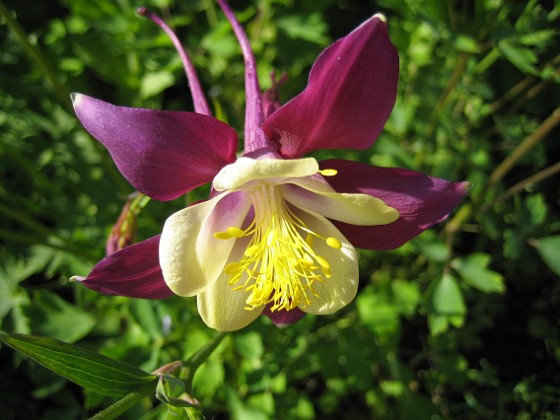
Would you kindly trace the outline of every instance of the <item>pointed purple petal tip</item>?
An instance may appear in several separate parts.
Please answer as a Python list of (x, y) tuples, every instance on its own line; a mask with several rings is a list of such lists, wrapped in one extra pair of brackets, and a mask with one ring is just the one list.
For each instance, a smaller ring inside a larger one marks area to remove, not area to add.
[(174, 295), (164, 281), (158, 258), (160, 235), (127, 247), (126, 247), (103, 259), (96, 265), (87, 277), (79, 276), (73, 276), (70, 281), (79, 282), (86, 287), (97, 292), (108, 295), (150, 299), (162, 299)]
[(71, 96), (76, 114), (84, 127), (90, 134), (106, 147), (121, 173), (137, 190), (153, 198), (163, 201), (172, 200), (199, 186), (210, 182), (222, 167), (234, 161), (237, 148), (237, 135), (234, 129), (226, 124), (210, 116), (189, 112), (152, 110), (117, 106), (86, 95), (73, 93)]

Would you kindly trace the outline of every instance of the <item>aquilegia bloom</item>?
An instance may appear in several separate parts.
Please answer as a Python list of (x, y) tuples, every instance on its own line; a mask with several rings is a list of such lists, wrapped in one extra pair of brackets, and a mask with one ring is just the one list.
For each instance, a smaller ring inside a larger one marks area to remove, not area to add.
[(398, 73), (398, 55), (388, 36), (385, 19), (378, 14), (322, 52), (311, 69), (307, 89), (283, 106), (271, 103), (259, 90), (254, 59), (247, 38), (228, 5), (218, 0), (240, 41), (246, 65), (246, 112), (244, 153), (236, 159), (237, 138), (234, 129), (212, 117), (187, 55), (169, 29), (150, 12), (142, 11), (170, 33), (184, 62), (195, 104), (195, 113), (146, 110), (118, 107), (84, 95), (74, 95), (74, 108), (84, 127), (107, 148), (121, 172), (138, 191), (160, 200), (171, 200), (204, 183), (213, 182), (211, 199), (188, 207), (168, 217), (161, 235), (124, 248), (103, 259), (86, 278), (77, 278), (86, 286), (104, 293), (159, 299), (170, 295), (197, 296), (198, 310), (208, 326), (220, 330), (234, 330), (244, 327), (264, 312), (278, 323), (292, 323), (301, 313), (332, 314), (352, 301), (358, 289), (358, 262), (355, 247), (383, 250), (397, 248), (435, 223), (445, 219), (466, 193), (467, 184), (444, 181), (405, 169), (388, 169), (337, 159), (320, 162), (303, 154), (321, 149), (367, 149), (375, 142), (395, 102)]

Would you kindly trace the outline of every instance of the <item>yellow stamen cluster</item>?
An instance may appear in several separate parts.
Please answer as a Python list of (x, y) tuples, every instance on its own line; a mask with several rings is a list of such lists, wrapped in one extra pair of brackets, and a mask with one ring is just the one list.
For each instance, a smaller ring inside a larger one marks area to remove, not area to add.
[(321, 283), (331, 277), (330, 264), (325, 258), (317, 254), (313, 248), (314, 239), (323, 240), (330, 248), (342, 249), (341, 241), (333, 237), (325, 237), (310, 230), (300, 218), (288, 206), (282, 197), (280, 187), (264, 184), (252, 193), (255, 214), (253, 222), (245, 229), (229, 226), (225, 231), (213, 233), (215, 238), (224, 240), (251, 237), (240, 261), (228, 263), (223, 271), (230, 276), (229, 283), (237, 290), (250, 292), (246, 301), (248, 310), (271, 303), (271, 311), (283, 309), (290, 310), (298, 306), (304, 307), (310, 304), (312, 298), (318, 296), (312, 286), (316, 281)]

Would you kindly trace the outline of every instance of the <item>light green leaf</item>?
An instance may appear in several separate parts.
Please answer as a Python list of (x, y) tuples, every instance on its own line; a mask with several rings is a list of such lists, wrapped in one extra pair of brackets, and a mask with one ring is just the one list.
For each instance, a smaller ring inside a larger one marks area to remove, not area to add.
[(521, 71), (526, 74), (538, 75), (538, 71), (534, 65), (538, 60), (536, 55), (528, 48), (510, 44), (510, 43), (503, 41), (497, 45), (500, 51), (508, 61), (509, 61)]
[(449, 324), (446, 316), (434, 314), (428, 314), (428, 326), (432, 335), (437, 335), (445, 332), (449, 329)]
[(391, 286), (399, 312), (406, 316), (412, 316), (416, 311), (417, 306), (420, 299), (420, 291), (417, 283), (397, 279), (391, 283)]
[(135, 367), (99, 354), (90, 350), (86, 349), (54, 339), (21, 334), (8, 334), (1, 331), (0, 339), (6, 344), (31, 358), (48, 369), (89, 390), (105, 396), (119, 397), (143, 389), (151, 384), (155, 387), (156, 376), (147, 373)]
[(461, 291), (454, 277), (449, 274), (444, 274), (443, 276), (436, 285), (432, 297), (433, 309), (437, 315), (445, 315), (449, 317), (462, 316), (466, 315), (466, 308)]
[(171, 72), (165, 71), (158, 72), (153, 72), (145, 74), (141, 81), (140, 92), (140, 96), (143, 100), (154, 96), (160, 93), (167, 88), (171, 86), (175, 83), (175, 78)]
[(302, 39), (313, 43), (317, 43), (323, 46), (327, 41), (326, 34), (326, 25), (319, 13), (314, 13), (304, 16), (294, 15), (285, 16), (276, 20), (276, 25), (286, 33), (291, 39)]
[(385, 301), (372, 290), (368, 289), (357, 297), (356, 304), (361, 322), (369, 329), (382, 336), (387, 336), (393, 333), (399, 327), (399, 319), (396, 305), (392, 305)]
[(494, 293), (492, 292), (502, 293), (505, 289), (502, 275), (487, 268), (491, 259), (490, 255), (482, 253), (474, 253), (464, 257), (457, 258), (452, 261), (452, 266), (459, 274), (464, 281), (471, 286), (485, 293)]
[(557, 275), (560, 276), (560, 235), (554, 235), (541, 238), (532, 242), (532, 243), (536, 248), (538, 253), (541, 258), (550, 269), (552, 271)]
[(463, 52), (472, 53), (476, 53), (480, 52), (480, 48), (477, 44), (476, 40), (466, 35), (458, 35), (451, 40), (453, 46), (458, 50)]
[(185, 393), (185, 385), (183, 381), (173, 376), (165, 374), (160, 377), (156, 390), (156, 397), (161, 401), (176, 407), (195, 407), (198, 403)]

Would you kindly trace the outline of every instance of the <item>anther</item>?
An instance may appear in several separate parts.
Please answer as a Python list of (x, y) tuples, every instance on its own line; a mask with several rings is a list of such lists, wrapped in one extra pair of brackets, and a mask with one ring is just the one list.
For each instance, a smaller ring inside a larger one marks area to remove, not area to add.
[(226, 230), (226, 231), (231, 237), (240, 238), (244, 236), (245, 234), (245, 233), (242, 229), (235, 227), (228, 227)]
[(341, 249), (342, 247), (342, 246), (341, 242), (337, 239), (333, 237), (329, 237), (327, 238), (326, 239), (326, 244), (332, 248), (337, 249)]
[(319, 172), (321, 175), (329, 177), (329, 176), (333, 176), (337, 175), (338, 171), (335, 169), (321, 169), (323, 170), (319, 170)]
[(230, 239), (233, 237), (227, 232), (216, 232), (213, 234), (213, 238), (223, 240)]

